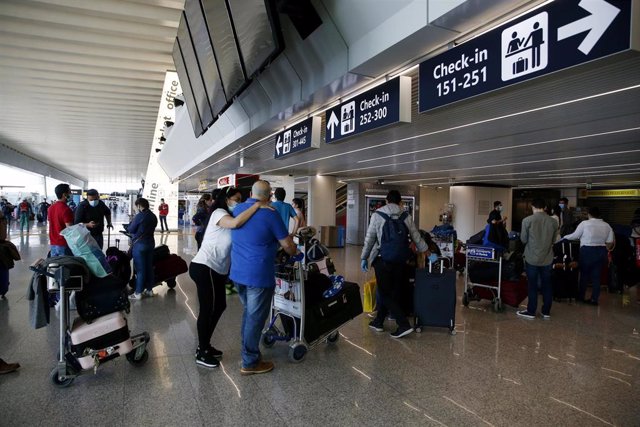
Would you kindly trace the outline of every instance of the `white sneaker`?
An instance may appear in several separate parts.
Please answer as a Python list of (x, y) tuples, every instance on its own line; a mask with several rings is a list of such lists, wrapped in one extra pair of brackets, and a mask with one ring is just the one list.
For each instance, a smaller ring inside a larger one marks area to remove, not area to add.
[(143, 291), (142, 295), (146, 297), (154, 297), (155, 295), (151, 289), (148, 289)]
[(142, 294), (140, 293), (136, 293), (134, 292), (133, 294), (129, 295), (129, 299), (132, 300), (141, 300), (142, 298)]

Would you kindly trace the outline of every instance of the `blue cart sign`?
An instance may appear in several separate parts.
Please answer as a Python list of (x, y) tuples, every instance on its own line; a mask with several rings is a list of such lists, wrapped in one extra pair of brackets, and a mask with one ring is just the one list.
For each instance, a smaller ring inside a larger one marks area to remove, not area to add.
[(468, 246), (466, 254), (468, 258), (483, 259), (491, 260), (495, 259), (495, 249), (490, 247)]
[(326, 142), (330, 143), (368, 131), (399, 122), (411, 122), (411, 78), (406, 76), (400, 76), (365, 92), (326, 111), (325, 115), (326, 125)]
[(423, 112), (474, 96), (610, 55), (631, 49), (632, 0), (556, 0), (443, 53), (420, 64), (419, 73), (419, 110)]
[(282, 158), (290, 154), (306, 150), (312, 148), (319, 148), (320, 144), (321, 126), (321, 117), (315, 116), (291, 126), (282, 132), (276, 134), (275, 142), (274, 159)]

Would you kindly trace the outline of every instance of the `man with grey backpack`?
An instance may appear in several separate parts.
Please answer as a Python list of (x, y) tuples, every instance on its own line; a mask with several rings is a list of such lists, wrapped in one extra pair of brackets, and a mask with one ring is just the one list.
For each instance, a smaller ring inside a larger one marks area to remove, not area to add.
[(400, 305), (399, 292), (405, 266), (412, 254), (410, 247), (411, 240), (415, 243), (419, 252), (426, 252), (431, 262), (435, 256), (429, 253), (427, 243), (423, 240), (410, 215), (400, 207), (401, 196), (398, 190), (390, 190), (386, 197), (386, 205), (376, 210), (372, 216), (365, 238), (364, 246), (361, 256), (361, 267), (364, 272), (368, 271), (369, 265), (373, 266), (375, 273), (380, 299), (376, 318), (369, 323), (369, 327), (377, 332), (384, 332), (383, 322), (389, 312), (397, 323), (397, 330), (389, 335), (393, 338), (400, 338), (414, 332)]

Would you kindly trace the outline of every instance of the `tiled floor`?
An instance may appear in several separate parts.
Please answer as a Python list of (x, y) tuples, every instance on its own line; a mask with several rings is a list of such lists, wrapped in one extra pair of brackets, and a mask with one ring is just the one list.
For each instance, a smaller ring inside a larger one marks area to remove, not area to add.
[[(0, 425), (115, 425), (176, 426), (364, 425), (515, 426), (519, 425), (582, 426), (601, 425), (640, 426), (640, 307), (633, 297), (604, 294), (600, 307), (554, 303), (551, 321), (517, 319), (513, 307), (498, 315), (490, 311), (487, 303), (477, 303), (468, 308), (457, 305), (457, 335), (449, 336), (444, 329), (432, 329), (397, 340), (367, 328), (368, 318), (362, 315), (344, 327), (337, 345), (322, 344), (311, 351), (302, 364), (288, 363), (286, 345), (280, 342), (264, 352), (265, 357), (274, 360), (277, 368), (270, 374), (248, 377), (239, 375), (239, 325), (242, 309), (236, 295), (228, 297), (228, 307), (214, 336), (214, 345), (226, 351), (221, 369), (210, 370), (195, 366), (193, 355), (196, 343), (195, 316), (198, 306), (195, 288), (187, 274), (180, 277), (175, 291), (163, 286), (155, 288), (156, 298), (134, 302), (128, 320), (133, 332), (145, 330), (151, 334), (149, 363), (141, 367), (133, 367), (122, 357), (100, 367), (97, 374), (82, 375), (67, 389), (57, 389), (47, 379), (57, 354), (57, 323), (35, 331), (28, 324), (28, 304), (25, 295), (31, 261), (47, 254), (46, 230), (34, 228), (29, 235), (11, 234), (11, 239), (19, 248), (25, 260), (11, 271), (11, 287), (6, 300), (0, 300), (0, 358), (22, 363), (19, 372), (0, 376)], [(366, 278), (359, 270), (359, 246), (331, 251), (339, 271), (351, 280), (361, 284)], [(157, 244), (162, 239), (174, 251), (189, 260), (195, 252), (195, 242), (190, 234), (155, 235)], [(463, 283), (459, 279), (458, 292), (460, 297)]]

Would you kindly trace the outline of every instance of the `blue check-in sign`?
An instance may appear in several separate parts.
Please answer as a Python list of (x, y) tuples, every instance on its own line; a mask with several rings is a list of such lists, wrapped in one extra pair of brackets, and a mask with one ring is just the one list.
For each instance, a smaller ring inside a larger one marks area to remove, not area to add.
[(321, 136), (321, 117), (317, 116), (313, 116), (301, 122), (294, 124), (276, 135), (275, 140), (274, 155), (274, 159), (279, 159), (298, 152), (305, 151), (312, 148), (319, 148)]
[(419, 75), (419, 111), (423, 112), (504, 87), (621, 52), (637, 47), (632, 45), (632, 23), (639, 20), (638, 2), (630, 0), (556, 0), (519, 17), (455, 47), (420, 64)]
[(467, 257), (471, 258), (492, 260), (495, 259), (495, 249), (490, 247), (468, 246), (467, 249)]

